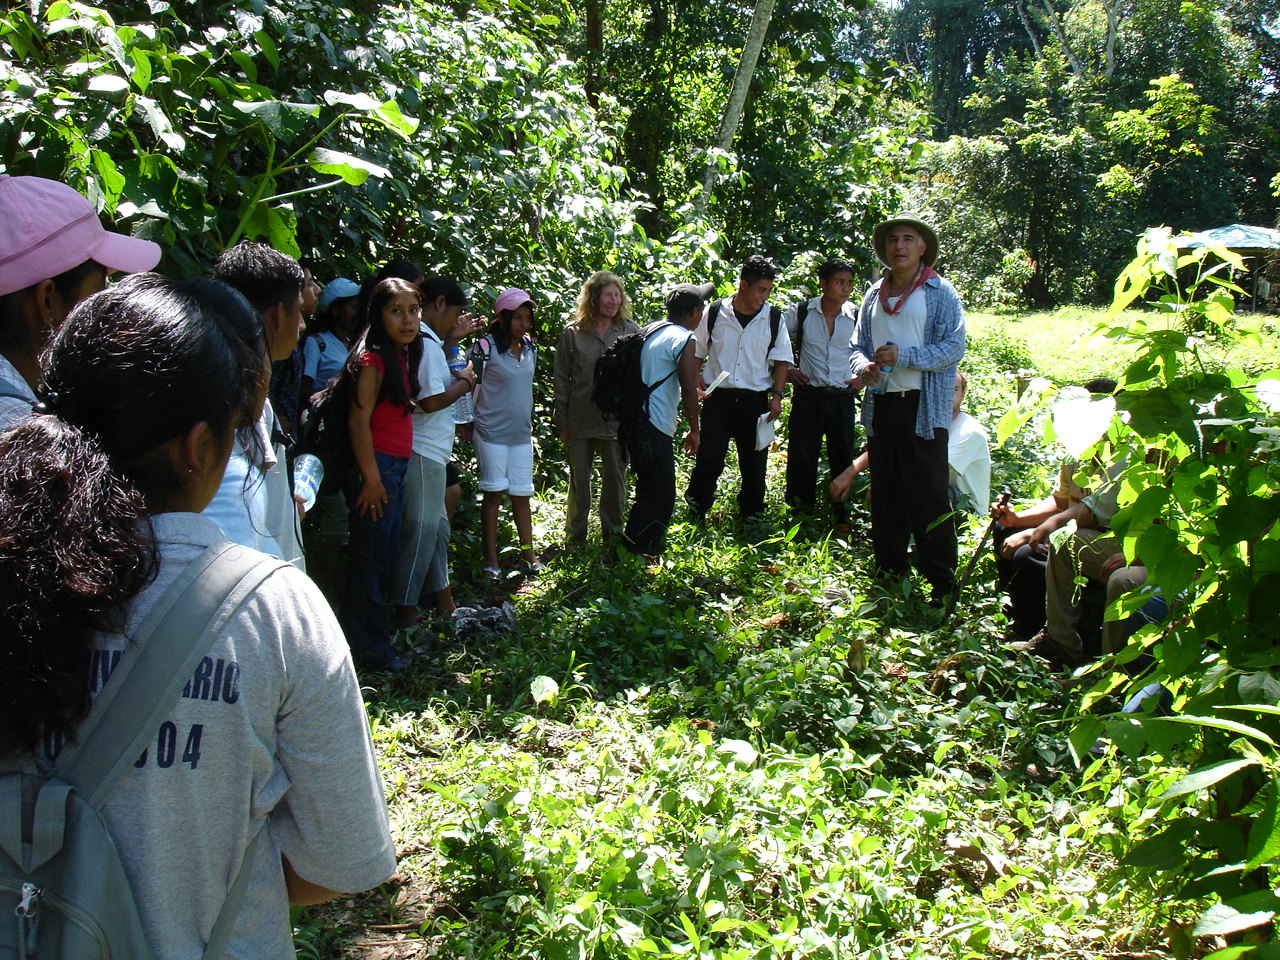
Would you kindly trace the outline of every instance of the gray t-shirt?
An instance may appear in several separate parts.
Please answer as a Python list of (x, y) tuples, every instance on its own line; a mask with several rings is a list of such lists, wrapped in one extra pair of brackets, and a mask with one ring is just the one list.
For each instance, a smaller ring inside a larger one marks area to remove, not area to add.
[[(489, 335), (472, 347), (470, 358), (477, 368), (484, 367), (474, 395), (475, 432), (487, 443), (514, 445), (526, 443), (532, 438), (533, 383), (536, 360), (536, 350), (532, 341), (526, 338), (519, 359), (510, 350), (499, 351)], [(487, 344), (487, 358), (482, 344)]]
[[(363, 703), (344, 637), (322, 594), (304, 574), (289, 566), (272, 573), (231, 618), (137, 765), (128, 769), (104, 808), (104, 818), (117, 844), (157, 960), (198, 960), (246, 849), (254, 823), (266, 821), (248, 887), (225, 957), (246, 960), (294, 957), (282, 854), (304, 880), (339, 891), (360, 891), (380, 884), (395, 871), (395, 852)], [(174, 513), (151, 518), (161, 562), (158, 574), (129, 607), (123, 633), (96, 637), (90, 682), (95, 696), (148, 611), (184, 568), (221, 536), (214, 522), (196, 514)]]
[(647, 386), (668, 378), (649, 395), (649, 419), (655, 428), (670, 436), (674, 436), (678, 424), (679, 376), (677, 370), (680, 358), (686, 345), (693, 336), (693, 332), (679, 324), (669, 323), (647, 336), (640, 354), (641, 377)]

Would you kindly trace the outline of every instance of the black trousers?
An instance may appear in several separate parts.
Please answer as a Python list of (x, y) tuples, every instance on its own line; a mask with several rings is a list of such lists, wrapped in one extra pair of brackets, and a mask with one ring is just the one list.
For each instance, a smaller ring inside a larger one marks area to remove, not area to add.
[(948, 494), (948, 431), (936, 428), (932, 439), (925, 440), (915, 435), (916, 416), (921, 396), (919, 390), (902, 393), (877, 395), (868, 447), (873, 480), (871, 499), (872, 540), (876, 565), (883, 574), (901, 575), (909, 572), (908, 545), (912, 536), (916, 541), (917, 567), (937, 591), (949, 592), (954, 585), (957, 556), (955, 522)]
[(630, 552), (652, 556), (661, 553), (666, 531), (673, 512), (676, 498), (676, 474), (673, 437), (659, 430), (646, 418), (627, 429), (624, 439), (631, 467), (635, 475), (635, 499), (625, 525), (623, 544)]
[(714, 503), (718, 481), (723, 471), (730, 441), (736, 444), (742, 486), (737, 498), (740, 517), (748, 518), (764, 512), (765, 480), (768, 450), (755, 450), (757, 419), (768, 410), (768, 390), (760, 392), (719, 388), (705, 400), (701, 415), (701, 438), (694, 468), (686, 494), (687, 501), (701, 514), (706, 514)]
[[(786, 477), (786, 501), (794, 507), (813, 512), (816, 506), (817, 475), (821, 448), (825, 437), (828, 470), (832, 479), (849, 467), (854, 457), (856, 413), (856, 398), (852, 392), (802, 385), (796, 387), (788, 422), (788, 439)], [(848, 514), (847, 504), (835, 503), (832, 510), (839, 516)]]
[(1039, 554), (1027, 545), (1022, 545), (1008, 560), (1000, 555), (1006, 539), (1018, 530), (997, 525), (994, 529), (993, 540), (999, 584), (1007, 592), (1010, 603), (1010, 618), (1013, 629), (1023, 641), (1031, 639), (1046, 625), (1046, 586), (1047, 554)]

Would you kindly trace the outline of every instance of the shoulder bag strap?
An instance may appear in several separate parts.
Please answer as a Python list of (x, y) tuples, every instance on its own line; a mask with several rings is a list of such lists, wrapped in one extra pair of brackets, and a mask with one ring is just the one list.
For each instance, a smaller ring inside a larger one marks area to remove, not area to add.
[(804, 337), (804, 325), (807, 320), (809, 300), (803, 300), (797, 303), (796, 310), (797, 323), (796, 328), (796, 335), (793, 339), (793, 343), (794, 365), (798, 367), (800, 360), (800, 354)]
[(169, 713), (213, 639), (245, 599), (269, 574), (287, 565), (283, 562), (224, 540), (209, 546), (158, 600), (135, 636), (134, 656), (124, 656), (79, 729), (79, 742), (67, 744), (55, 767), (57, 778), (74, 785), (93, 807), (98, 810), (125, 769), (135, 761), (159, 724)]

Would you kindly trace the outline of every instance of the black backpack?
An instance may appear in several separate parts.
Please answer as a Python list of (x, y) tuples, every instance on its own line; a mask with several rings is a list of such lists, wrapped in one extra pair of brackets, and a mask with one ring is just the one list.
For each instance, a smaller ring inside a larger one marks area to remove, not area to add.
[(592, 401), (608, 419), (616, 421), (624, 428), (639, 421), (648, 414), (649, 398), (657, 388), (674, 374), (674, 369), (660, 380), (651, 385), (645, 385), (641, 373), (641, 351), (648, 336), (666, 326), (670, 325), (670, 321), (663, 321), (646, 327), (643, 331), (620, 338), (598, 359), (595, 368)]
[(324, 466), (324, 474), (318, 491), (320, 495), (328, 495), (341, 491), (348, 478), (357, 469), (350, 439), (349, 420), (351, 405), (351, 379), (339, 371), (324, 388), (312, 396), (305, 406), (300, 419), (294, 456), (314, 454)]

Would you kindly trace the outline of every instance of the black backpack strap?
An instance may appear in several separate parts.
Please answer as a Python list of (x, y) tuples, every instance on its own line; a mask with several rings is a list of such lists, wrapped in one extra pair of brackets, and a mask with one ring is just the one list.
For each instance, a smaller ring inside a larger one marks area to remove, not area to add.
[[(641, 384), (645, 388), (641, 406), (645, 415), (649, 416), (649, 404), (651, 396), (656, 390), (676, 373), (678, 366), (652, 385)], [(642, 334), (643, 339), (646, 343), (650, 335), (667, 326), (671, 326), (672, 322), (668, 320), (659, 322), (646, 329)]]
[(794, 363), (798, 367), (800, 360), (800, 353), (804, 336), (804, 324), (807, 318), (809, 302), (806, 298), (796, 304), (796, 334), (792, 342)]
[(711, 303), (706, 317), (706, 321), (708, 336), (708, 340), (710, 340), (711, 333), (718, 318), (722, 301), (716, 300)]
[(779, 330), (781, 324), (782, 312), (781, 308), (777, 306), (770, 306), (770, 339), (768, 352), (772, 352), (776, 342)]

